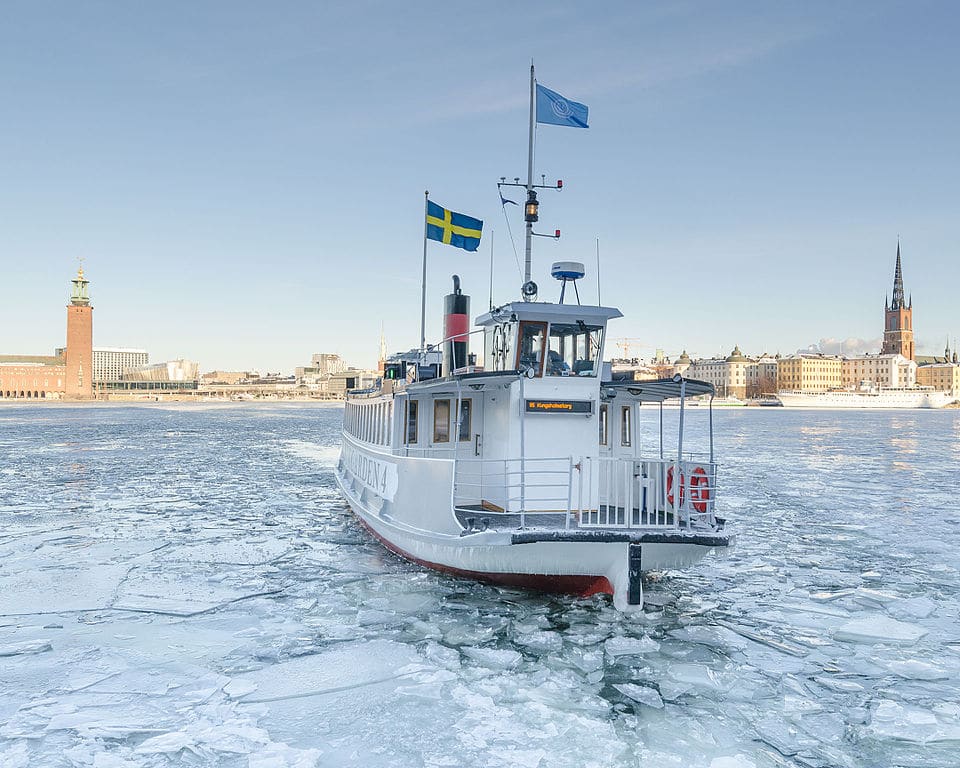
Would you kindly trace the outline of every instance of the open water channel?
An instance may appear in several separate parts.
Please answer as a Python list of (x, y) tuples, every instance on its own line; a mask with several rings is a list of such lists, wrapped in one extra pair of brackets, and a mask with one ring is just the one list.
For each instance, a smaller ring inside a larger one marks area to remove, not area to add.
[[(756, 768), (796, 766), (959, 766), (960, 745), (960, 411), (830, 412), (724, 408), (715, 414), (722, 484), (719, 504), (740, 535), (735, 550), (683, 572), (660, 574), (646, 584), (647, 607), (640, 615), (619, 615), (604, 596), (583, 600), (495, 588), (424, 571), (387, 553), (354, 522), (333, 481), (342, 408), (294, 404), (28, 406), (0, 407), (0, 766), (126, 768), (137, 766), (443, 766)], [(706, 414), (690, 412), (695, 433)]]

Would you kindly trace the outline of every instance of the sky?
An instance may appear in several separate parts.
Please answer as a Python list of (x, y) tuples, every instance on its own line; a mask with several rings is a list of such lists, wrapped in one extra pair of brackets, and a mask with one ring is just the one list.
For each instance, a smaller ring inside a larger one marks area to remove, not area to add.
[(484, 238), (476, 254), (431, 242), (427, 250), (427, 339), (440, 340), (443, 297), (459, 273), (476, 317), (489, 307), (491, 248), (496, 305), (520, 298), (523, 239), (519, 209), (508, 205), (515, 253), (495, 182), (526, 175), (529, 65), (534, 60), (538, 82), (590, 108), (590, 129), (538, 126), (534, 173), (565, 181), (562, 192), (542, 191), (538, 231), (562, 230), (560, 240), (535, 239), (532, 271), (542, 300), (557, 300), (559, 287), (548, 274), (554, 260), (583, 261), (582, 300), (621, 308), (608, 336), (629, 339), (631, 355), (725, 355), (737, 344), (747, 355), (814, 349), (878, 352), (899, 237), (906, 293), (912, 294), (918, 354), (938, 354), (960, 331), (957, 291), (960, 274), (960, 7), (951, 2), (496, 2), (186, 2), (140, 3), (7, 0), (0, 7), (0, 353), (49, 354), (65, 339), (65, 307), (80, 258), (91, 285), (95, 346), (146, 348), (152, 361), (191, 358), (202, 368), (289, 373), (318, 352), (337, 352), (357, 367), (375, 365), (382, 326), (389, 350), (419, 345), (424, 191), (443, 206), (484, 220)]

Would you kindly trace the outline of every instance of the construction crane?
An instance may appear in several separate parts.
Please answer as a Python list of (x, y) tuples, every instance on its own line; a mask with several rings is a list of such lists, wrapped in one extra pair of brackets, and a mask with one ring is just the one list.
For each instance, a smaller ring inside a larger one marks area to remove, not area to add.
[(622, 337), (614, 339), (615, 344), (620, 351), (620, 359), (631, 359), (633, 356), (629, 353), (634, 346), (644, 347), (648, 345), (643, 344), (643, 339), (635, 337)]

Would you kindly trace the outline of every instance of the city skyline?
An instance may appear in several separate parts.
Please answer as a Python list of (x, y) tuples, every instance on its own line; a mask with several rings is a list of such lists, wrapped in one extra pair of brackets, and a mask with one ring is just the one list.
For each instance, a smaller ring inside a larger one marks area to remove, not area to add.
[(390, 350), (417, 346), (423, 190), (444, 205), (484, 219), (484, 239), (475, 255), (430, 243), (427, 339), (439, 339), (441, 302), (453, 273), (460, 274), (475, 317), (488, 306), (490, 236), (495, 246), (495, 302), (518, 298), (520, 281), (494, 184), (524, 172), (527, 67), (534, 57), (539, 81), (590, 107), (588, 131), (540, 126), (535, 173), (565, 180), (565, 191), (541, 195), (541, 227), (564, 232), (559, 242), (536, 242), (533, 273), (545, 300), (559, 294), (548, 274), (552, 260), (582, 260), (589, 272), (579, 289), (585, 301), (596, 300), (596, 239), (600, 239), (602, 303), (621, 307), (629, 319), (614, 324), (609, 336), (643, 339), (637, 352), (709, 357), (733, 348), (781, 354), (853, 340), (878, 353), (898, 234), (902, 245), (904, 282), (917, 301), (917, 353), (936, 354), (960, 332), (956, 308), (958, 107), (951, 97), (959, 14), (950, 3), (883, 3), (833, 9), (743, 3), (725, 9), (696, 5), (613, 5), (600, 17), (579, 6), (463, 8), (460, 17), (476, 45), (446, 44), (443, 24), (424, 8), (404, 11), (367, 4), (259, 8), (252, 4), (170, 4), (154, 7), (14, 5), (0, 34), (0, 80), (8, 97), (0, 166), (9, 182), (0, 192), (0, 247), (11, 289), (0, 310), (0, 353), (52, 352), (64, 339), (55, 299), (82, 256), (97, 311), (96, 343), (149, 349), (154, 360), (189, 357), (212, 369), (292, 370), (318, 351), (336, 352), (361, 367), (374, 366), (383, 322)]

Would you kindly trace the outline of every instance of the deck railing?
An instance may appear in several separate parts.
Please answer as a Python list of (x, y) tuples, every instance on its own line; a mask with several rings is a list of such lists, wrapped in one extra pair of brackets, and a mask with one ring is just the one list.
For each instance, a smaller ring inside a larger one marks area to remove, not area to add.
[(490, 460), (478, 459), (458, 459), (455, 476), (454, 501), (457, 507), (518, 514), (530, 517), (529, 524), (537, 525), (549, 516), (563, 515), (563, 527), (672, 529), (713, 524), (716, 489), (716, 465), (708, 461), (617, 457), (551, 458)]

